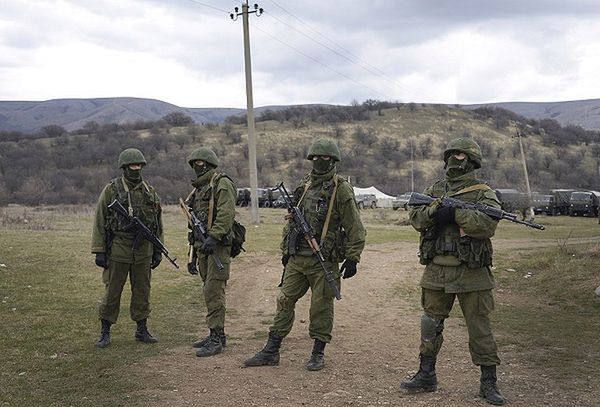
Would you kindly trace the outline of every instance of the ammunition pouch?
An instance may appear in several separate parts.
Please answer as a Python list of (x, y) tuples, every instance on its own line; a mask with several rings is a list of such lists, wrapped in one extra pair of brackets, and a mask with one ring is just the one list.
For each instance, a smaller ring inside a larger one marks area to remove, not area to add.
[(419, 260), (420, 264), (425, 265), (429, 264), (436, 255), (436, 246), (437, 234), (434, 227), (421, 232), (420, 238), (419, 253)]
[[(430, 228), (420, 234), (419, 258), (420, 264), (427, 265), (438, 255), (438, 259), (451, 256), (455, 257), (470, 268), (480, 268), (492, 265), (493, 248), (490, 239), (474, 239), (468, 236), (464, 236), (457, 239), (445, 240), (442, 236), (438, 236), (434, 228)], [(452, 265), (450, 263), (439, 265)]]
[(490, 266), (492, 265), (492, 260), (493, 250), (491, 242), (489, 239), (473, 239), (467, 235), (460, 238), (458, 246), (458, 257), (462, 262), (466, 263), (468, 268), (478, 268)]
[(296, 254), (298, 250), (298, 240), (301, 236), (299, 231), (295, 228), (288, 228), (287, 232), (284, 236), (283, 243), (284, 250), (284, 254), (289, 255), (287, 256), (292, 256)]

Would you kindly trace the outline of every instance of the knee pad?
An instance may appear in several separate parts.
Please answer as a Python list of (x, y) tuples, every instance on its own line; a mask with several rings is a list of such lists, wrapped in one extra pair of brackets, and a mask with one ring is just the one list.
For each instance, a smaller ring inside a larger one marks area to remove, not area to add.
[(432, 341), (441, 334), (444, 328), (444, 320), (434, 318), (424, 313), (421, 318), (421, 337), (423, 341), (428, 342)]

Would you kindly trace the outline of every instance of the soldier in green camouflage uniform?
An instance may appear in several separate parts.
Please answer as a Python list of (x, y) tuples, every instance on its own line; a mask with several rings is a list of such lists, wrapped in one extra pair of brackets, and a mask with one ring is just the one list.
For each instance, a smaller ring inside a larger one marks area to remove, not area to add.
[[(200, 357), (212, 356), (222, 352), (222, 348), (226, 345), (225, 327), (226, 297), (225, 290), (230, 273), (231, 249), (237, 192), (233, 182), (226, 174), (215, 171), (219, 164), (219, 160), (213, 151), (207, 148), (200, 148), (193, 151), (189, 157), (188, 162), (198, 177), (192, 182), (194, 189), (187, 200), (187, 204), (199, 219), (206, 221), (208, 236), (204, 244), (193, 241), (193, 234), (190, 234), (190, 241), (193, 245), (197, 255), (197, 266), (203, 282), (203, 292), (207, 310), (206, 321), (210, 332), (207, 337), (195, 342), (192, 346), (198, 349), (195, 354)], [(212, 256), (213, 252), (219, 257), (224, 267), (222, 271), (218, 269)]]
[[(294, 191), (294, 198), (318, 240), (328, 269), (334, 274), (336, 284), (340, 285), (340, 276), (345, 279), (355, 276), (365, 242), (365, 231), (360, 219), (352, 187), (349, 183), (336, 174), (336, 162), (340, 162), (340, 152), (334, 141), (329, 139), (319, 139), (312, 144), (308, 153), (307, 159), (312, 161), (313, 170), (303, 178), (300, 184)], [(277, 365), (279, 361), (279, 349), (283, 338), (291, 331), (295, 315), (295, 304), (311, 288), (311, 297), (309, 335), (315, 340), (311, 356), (306, 367), (312, 371), (324, 368), (324, 348), (331, 340), (334, 312), (334, 295), (325, 280), (322, 268), (302, 235), (297, 233), (291, 218), (283, 230), (282, 253), (282, 262), (284, 269), (281, 289), (277, 299), (277, 311), (271, 328), (266, 346), (253, 357), (245, 361), (245, 366)], [(337, 265), (344, 260), (341, 268)]]
[(148, 241), (142, 240), (138, 248), (132, 248), (136, 231), (126, 230), (125, 221), (107, 208), (116, 198), (133, 215), (137, 217), (162, 241), (163, 235), (160, 200), (153, 187), (142, 179), (142, 169), (147, 163), (140, 150), (129, 148), (120, 153), (117, 165), (124, 171), (122, 177), (114, 179), (103, 189), (98, 201), (92, 235), (92, 245), (91, 252), (96, 255), (96, 265), (103, 268), (103, 281), (105, 285), (105, 293), (99, 308), (99, 315), (101, 322), (101, 335), (96, 343), (97, 347), (104, 348), (110, 344), (110, 328), (117, 320), (119, 313), (121, 293), (129, 275), (132, 291), (130, 309), (130, 316), (137, 324), (135, 335), (136, 340), (146, 343), (154, 343), (158, 341), (147, 330), (147, 319), (150, 313), (149, 299), (151, 286), (151, 270), (157, 267), (162, 259), (162, 254)]
[[(435, 391), (437, 386), (435, 363), (443, 341), (444, 320), (448, 318), (456, 297), (461, 307), (469, 333), (469, 348), (473, 364), (481, 367), (480, 396), (493, 405), (504, 405), (504, 400), (496, 385), (496, 367), (500, 362), (489, 318), (494, 306), (493, 293), (494, 279), (490, 268), (492, 264), (492, 245), (490, 239), (495, 233), (497, 221), (479, 211), (441, 207), (437, 199), (430, 206), (412, 208), (409, 217), (414, 228), (421, 233), (419, 254), (421, 264), (427, 265), (421, 280), (423, 313), (421, 324), (420, 366), (416, 375), (402, 383), (401, 387), (410, 391)], [(500, 208), (500, 204), (493, 190), (483, 182), (476, 179), (474, 170), (481, 167), (482, 157), (480, 147), (472, 139), (460, 138), (450, 141), (444, 153), (446, 177), (425, 190), (424, 194), (437, 198), (448, 196), (468, 202), (479, 203)]]

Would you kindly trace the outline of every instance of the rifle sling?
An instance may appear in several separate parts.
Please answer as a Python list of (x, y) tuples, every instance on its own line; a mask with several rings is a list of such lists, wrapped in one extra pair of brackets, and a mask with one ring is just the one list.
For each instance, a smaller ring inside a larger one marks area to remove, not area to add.
[(478, 190), (487, 190), (491, 189), (488, 185), (481, 183), (473, 185), (462, 189), (454, 193), (448, 195), (448, 197), (451, 197)]
[[(329, 203), (328, 211), (319, 242), (319, 247), (321, 244), (323, 242), (326, 236), (332, 213), (338, 186), (338, 178), (336, 174), (334, 177), (334, 189), (331, 196)], [(305, 185), (303, 193), (297, 205), (299, 208), (311, 184), (309, 179)]]

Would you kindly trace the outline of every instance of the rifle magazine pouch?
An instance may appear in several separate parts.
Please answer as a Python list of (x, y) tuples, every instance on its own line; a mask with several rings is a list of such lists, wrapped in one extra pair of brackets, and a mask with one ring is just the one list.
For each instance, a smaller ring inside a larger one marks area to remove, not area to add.
[(298, 230), (295, 228), (289, 228), (288, 232), (284, 235), (284, 246), (286, 251), (288, 255), (295, 255), (297, 251), (298, 243), (298, 239), (300, 235)]
[(479, 268), (493, 265), (492, 264), (492, 257), (493, 251), (490, 239), (473, 239), (467, 235), (460, 238), (458, 246), (458, 256), (461, 261), (467, 264), (468, 268)]
[(420, 264), (425, 265), (429, 264), (436, 255), (436, 236), (433, 228), (430, 228), (420, 234), (419, 256), (419, 260)]

